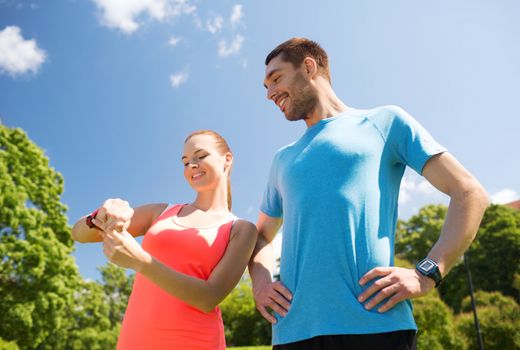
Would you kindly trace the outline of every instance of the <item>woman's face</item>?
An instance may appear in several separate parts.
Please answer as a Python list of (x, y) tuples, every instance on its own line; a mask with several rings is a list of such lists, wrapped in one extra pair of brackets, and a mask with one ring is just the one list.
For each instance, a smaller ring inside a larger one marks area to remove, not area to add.
[(232, 161), (232, 155), (229, 153), (222, 155), (218, 149), (216, 144), (215, 139), (212, 135), (206, 135), (205, 134), (192, 136), (185, 144), (182, 159), (184, 167), (184, 175), (191, 187), (198, 191), (210, 190), (220, 185), (226, 186), (227, 177)]

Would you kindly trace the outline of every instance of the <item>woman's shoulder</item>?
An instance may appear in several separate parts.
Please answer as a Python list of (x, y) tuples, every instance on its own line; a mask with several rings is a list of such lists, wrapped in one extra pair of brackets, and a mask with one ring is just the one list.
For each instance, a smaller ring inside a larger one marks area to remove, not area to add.
[(231, 238), (238, 235), (244, 235), (257, 237), (258, 233), (256, 226), (251, 222), (247, 220), (239, 218), (236, 218), (233, 223), (231, 230)]
[(151, 226), (165, 214), (173, 208), (179, 205), (175, 205), (166, 203), (148, 203), (150, 204), (145, 204), (135, 208), (136, 213), (143, 217), (146, 222), (148, 222), (148, 226)]

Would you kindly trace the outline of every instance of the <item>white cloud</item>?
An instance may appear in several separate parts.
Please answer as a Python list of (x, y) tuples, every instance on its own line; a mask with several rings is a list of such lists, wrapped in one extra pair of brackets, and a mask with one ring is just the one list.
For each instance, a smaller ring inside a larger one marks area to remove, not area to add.
[(426, 179), (415, 172), (407, 169), (401, 183), (398, 202), (399, 210), (399, 217), (402, 219), (406, 219), (413, 215), (417, 214), (418, 209), (426, 205), (433, 204), (441, 204), (445, 205), (449, 204), (449, 197), (435, 188)]
[(137, 21), (137, 17), (146, 14), (153, 19), (161, 21), (170, 16), (179, 16), (183, 14), (190, 14), (194, 12), (196, 7), (192, 5), (186, 0), (92, 0), (98, 7), (100, 14), (102, 24), (110, 28), (116, 28), (127, 34), (133, 33), (140, 27), (140, 23)]
[(196, 10), (196, 6), (191, 4), (190, 4), (188, 0), (176, 0), (171, 4), (170, 9), (170, 15), (176, 17), (174, 16), (179, 16), (185, 14), (194, 14)]
[(492, 195), (491, 196), (491, 201), (496, 204), (504, 204), (512, 202), (518, 200), (520, 196), (517, 192), (511, 189), (506, 188)]
[(415, 190), (416, 186), (415, 182), (407, 176), (404, 176), (401, 182), (399, 197), (399, 205), (403, 205), (407, 203), (411, 200), (411, 192)]
[(26, 40), (22, 37), (20, 28), (15, 26), (8, 26), (0, 32), (0, 72), (9, 74), (13, 76), (29, 72), (36, 73), (40, 67), (46, 60), (46, 55), (45, 51), (39, 48), (35, 39)]
[(407, 204), (415, 197), (419, 197), (423, 198), (434, 197), (439, 193), (431, 183), (423, 178), (415, 174), (413, 174), (409, 173), (403, 177), (401, 184), (399, 196), (399, 205)]
[(186, 69), (183, 70), (174, 74), (170, 75), (170, 82), (172, 86), (172, 87), (176, 88), (188, 81), (189, 75), (189, 71)]
[(182, 38), (180, 37), (175, 36), (171, 36), (169, 40), (168, 39), (168, 44), (174, 47), (179, 44), (182, 40)]
[(417, 186), (417, 191), (418, 189), (419, 193), (426, 195), (430, 195), (436, 192), (437, 190), (429, 181), (422, 179)]
[(206, 24), (206, 28), (210, 33), (214, 34), (214, 35), (219, 33), (222, 29), (223, 28), (224, 20), (222, 16), (218, 15), (219, 16), (216, 16), (212, 19), (208, 20)]
[(224, 57), (230, 56), (230, 55), (238, 53), (240, 50), (244, 41), (244, 37), (239, 34), (235, 36), (235, 37), (230, 44), (229, 46), (226, 41), (227, 40), (221, 40), (219, 43), (219, 48), (218, 52), (219, 56)]
[(234, 27), (241, 22), (241, 20), (243, 16), (242, 5), (238, 4), (233, 6), (231, 15), (230, 20), (232, 27)]

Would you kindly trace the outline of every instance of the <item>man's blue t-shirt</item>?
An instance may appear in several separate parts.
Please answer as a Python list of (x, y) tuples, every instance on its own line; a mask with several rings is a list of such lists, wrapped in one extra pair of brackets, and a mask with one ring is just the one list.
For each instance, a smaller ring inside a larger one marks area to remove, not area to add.
[(420, 174), (426, 162), (431, 156), (445, 151), (420, 124), (399, 107), (387, 106), (367, 111), (350, 109), (339, 115), (323, 120), (308, 128), (299, 140), (279, 150), (275, 156), (260, 211), (271, 217), (283, 217), (283, 232), (280, 277), (281, 281), (293, 294), (290, 311), (273, 326), (273, 345), (298, 341), (321, 335), (378, 333), (416, 328), (410, 301), (403, 301), (385, 313), (377, 313), (377, 306), (368, 312), (356, 299), (370, 284), (363, 287), (357, 282), (365, 273), (377, 266), (394, 266), (394, 245), (399, 187), (406, 165)]

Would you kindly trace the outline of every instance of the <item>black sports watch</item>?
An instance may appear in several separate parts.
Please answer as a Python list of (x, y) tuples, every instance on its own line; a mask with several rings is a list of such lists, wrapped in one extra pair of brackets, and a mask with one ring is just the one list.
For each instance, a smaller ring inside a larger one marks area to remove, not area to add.
[(426, 258), (422, 260), (416, 265), (416, 270), (423, 275), (432, 279), (435, 281), (435, 287), (436, 287), (441, 283), (442, 279), (442, 277), (437, 264), (436, 262), (428, 258)]

